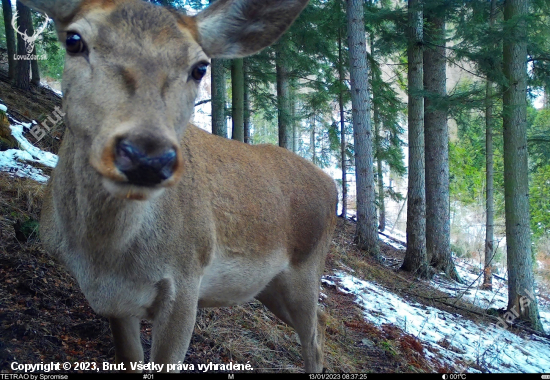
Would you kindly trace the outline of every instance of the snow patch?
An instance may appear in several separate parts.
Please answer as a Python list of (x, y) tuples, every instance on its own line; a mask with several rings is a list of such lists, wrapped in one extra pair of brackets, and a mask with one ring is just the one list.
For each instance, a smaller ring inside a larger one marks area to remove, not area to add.
[[(502, 274), (493, 272), (492, 286), (492, 290), (481, 289), (483, 281), (483, 269), (478, 263), (477, 265), (466, 259), (454, 258), (456, 270), (465, 284), (459, 284), (443, 275), (435, 275), (431, 282), (431, 286), (453, 297), (461, 298), (483, 309), (506, 309), (508, 304), (508, 295), (507, 278)], [(550, 332), (550, 312), (546, 311), (550, 308), (550, 303), (544, 301), (541, 297), (537, 297), (537, 302), (539, 306), (539, 313), (542, 324), (546, 332)]]
[(404, 245), (394, 240), (387, 237), (380, 233), (379, 234), (379, 239), (386, 244), (391, 246), (399, 250), (405, 250), (406, 248)]
[(485, 323), (476, 324), (458, 314), (454, 314), (407, 300), (374, 283), (359, 279), (339, 270), (334, 276), (324, 276), (322, 284), (337, 284), (339, 291), (356, 296), (355, 302), (363, 308), (365, 319), (376, 325), (392, 324), (421, 340), (428, 351), (433, 351), (426, 355), (436, 357), (435, 352), (450, 367), (458, 371), (478, 372), (472, 365), (476, 363), (488, 372), (544, 373), (550, 371), (550, 340), (534, 335), (519, 336), (497, 326)]
[[(9, 173), (16, 176), (29, 178), (42, 183), (47, 182), (49, 177), (43, 173), (44, 172), (29, 163), (38, 163), (48, 167), (54, 168), (57, 164), (59, 158), (54, 154), (43, 151), (31, 144), (24, 135), (24, 128), (31, 129), (33, 124), (17, 122), (16, 124), (10, 126), (13, 137), (17, 140), (21, 149), (10, 149), (6, 151), (0, 151), (0, 171)], [(0, 103), (0, 109), (7, 113), (7, 107)]]

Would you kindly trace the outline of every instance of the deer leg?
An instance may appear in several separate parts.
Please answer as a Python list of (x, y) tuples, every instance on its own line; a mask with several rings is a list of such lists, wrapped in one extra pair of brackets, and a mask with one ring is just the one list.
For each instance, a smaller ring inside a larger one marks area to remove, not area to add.
[(300, 339), (305, 367), (307, 373), (323, 372), (323, 364), (324, 323), (326, 319), (323, 312), (318, 309), (317, 303), (319, 292), (319, 281), (320, 275), (315, 274), (304, 265), (302, 268), (291, 268), (282, 273), (271, 282), (256, 298), (260, 301), (278, 317), (295, 329)]
[(130, 362), (136, 362), (143, 361), (144, 357), (143, 350), (140, 339), (140, 319), (136, 317), (112, 318), (109, 318), (110, 326), (113, 335), (115, 347), (115, 359), (117, 364), (123, 363), (126, 370), (126, 372), (142, 372), (140, 371), (132, 371), (131, 369)]
[(150, 361), (164, 365), (162, 369), (163, 372), (179, 372), (176, 367), (169, 368), (168, 365), (180, 364), (184, 362), (185, 355), (189, 345), (195, 324), (198, 301), (198, 284), (195, 286), (183, 286), (172, 302), (162, 302), (162, 307), (156, 310), (153, 325), (153, 331), (151, 355)]

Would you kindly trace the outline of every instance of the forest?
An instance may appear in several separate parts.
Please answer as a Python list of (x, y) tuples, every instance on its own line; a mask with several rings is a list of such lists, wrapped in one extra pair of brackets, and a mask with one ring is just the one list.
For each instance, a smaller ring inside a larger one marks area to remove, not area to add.
[[(269, 144), (281, 146), (314, 163), (334, 179), (338, 188), (338, 225), (326, 268), (342, 268), (361, 279), (351, 279), (341, 271), (325, 272), (321, 296), (333, 298), (332, 307), (342, 310), (361, 298), (364, 316), (331, 313), (326, 346), (332, 340), (325, 369), (332, 372), (537, 372), (550, 369), (550, 362), (534, 355), (532, 367), (506, 364), (502, 361), (467, 357), (468, 347), (454, 357), (431, 362), (422, 347), (421, 330), (396, 331), (400, 319), (369, 320), (369, 304), (382, 302), (368, 297), (370, 293), (410, 296), (429, 307), (434, 307), (498, 326), (501, 320), (507, 330), (537, 338), (545, 348), (536, 348), (543, 358), (550, 350), (550, 97), (550, 3), (546, 0), (312, 0), (278, 42), (254, 55), (234, 60), (213, 58), (200, 86), (191, 123), (213, 134), (252, 145)], [(30, 353), (37, 344), (20, 309), (47, 291), (16, 277), (36, 279), (35, 271), (53, 273), (55, 287), (69, 276), (41, 256), (37, 231), (44, 184), (50, 176), (66, 127), (62, 119), (62, 84), (66, 51), (59, 41), (53, 20), (15, 0), (2, 0), (3, 14), (0, 18), (0, 276), (4, 284), (0, 296), (0, 332), (28, 343), (0, 343), (0, 372), (10, 371), (10, 364), (18, 355), (29, 360), (110, 360), (106, 343), (98, 342), (95, 331), (105, 335), (107, 321), (96, 319), (83, 300), (41, 307), (35, 312), (78, 305), (82, 318), (78, 338), (48, 326), (47, 345), (62, 345), (66, 352)], [(240, 346), (213, 346), (220, 337), (211, 331), (211, 320), (228, 330), (226, 319), (237, 318), (243, 326), (269, 330), (262, 321), (246, 322), (250, 312), (245, 307), (223, 316), (210, 311), (201, 313), (192, 344), (219, 348), (212, 358), (198, 349), (187, 354), (192, 363), (260, 360), (243, 354), (230, 355)], [(149, 0), (192, 16), (216, 0)], [(263, 338), (269, 350), (278, 351), (293, 339), (285, 329), (280, 337)], [(272, 361), (253, 366), (279, 370), (292, 367), (299, 358), (279, 367), (284, 360), (274, 354)], [(344, 354), (342, 335), (360, 342), (358, 352)], [(25, 275), (14, 273), (20, 249), (25, 252)], [(444, 334), (434, 340), (441, 348), (453, 340)], [(77, 285), (55, 291), (67, 298)], [(343, 294), (356, 296), (356, 301), (343, 300)], [(7, 290), (15, 280), (18, 294)], [(475, 301), (479, 293), (492, 300)], [(150, 325), (142, 325), (142, 332), (150, 334)], [(373, 364), (354, 362), (367, 357)], [(386, 367), (382, 353), (392, 358)], [(30, 295), (20, 295), (22, 286)]]

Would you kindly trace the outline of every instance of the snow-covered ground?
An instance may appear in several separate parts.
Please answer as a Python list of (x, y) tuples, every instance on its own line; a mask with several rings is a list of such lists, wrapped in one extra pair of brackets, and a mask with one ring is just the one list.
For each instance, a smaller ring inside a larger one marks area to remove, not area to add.
[[(508, 302), (508, 293), (506, 273), (498, 273), (494, 274), (492, 282), (493, 290), (484, 290), (480, 289), (483, 281), (483, 269), (466, 259), (455, 258), (455, 264), (458, 272), (465, 284), (458, 284), (442, 276), (436, 276), (432, 282), (432, 286), (454, 297), (460, 296), (472, 303), (484, 309), (492, 308), (499, 309), (506, 309)], [(538, 296), (537, 301), (539, 308), (539, 312), (545, 331), (550, 332), (550, 302), (546, 301), (542, 298)], [(536, 295), (540, 293), (538, 289)]]
[[(398, 326), (405, 332), (415, 336), (422, 341), (427, 351), (427, 356), (437, 360), (438, 356), (450, 367), (457, 371), (474, 372), (473, 364), (477, 364), (487, 372), (516, 372), (531, 373), (550, 372), (550, 340), (534, 335), (518, 336), (495, 324), (475, 323), (458, 314), (454, 314), (407, 300), (374, 283), (361, 280), (343, 271), (339, 271), (333, 276), (324, 276), (323, 283), (336, 286), (342, 292), (355, 295), (357, 304), (364, 310), (365, 319), (376, 325), (391, 324)], [(547, 320), (544, 327), (549, 331), (550, 325)], [(466, 273), (460, 273), (466, 279)], [(498, 303), (502, 301), (496, 297)]]
[(406, 248), (405, 244), (406, 240), (406, 236), (402, 233), (396, 229), (395, 231), (386, 229), (383, 233), (379, 233), (379, 239), (385, 243), (399, 250), (405, 250)]
[[(38, 163), (52, 168), (56, 166), (58, 160), (57, 156), (49, 152), (43, 151), (31, 144), (24, 136), (24, 128), (32, 128), (32, 123), (24, 123), (16, 122), (10, 126), (13, 136), (19, 143), (20, 149), (10, 149), (6, 151), (0, 151), (0, 172), (8, 172), (15, 176), (30, 178), (43, 183), (48, 180), (48, 176), (44, 174), (42, 170), (35, 167), (29, 163)], [(5, 105), (0, 104), (0, 110), (9, 114), (9, 111)]]
[[(435, 275), (431, 282), (431, 286), (454, 297), (461, 298), (483, 309), (506, 309), (508, 302), (507, 275), (498, 270), (494, 273), (492, 282), (493, 290), (484, 290), (480, 289), (483, 282), (483, 269), (480, 264), (476, 264), (471, 260), (454, 257), (455, 265), (460, 276), (464, 283), (458, 284), (444, 276), (439, 275)], [(407, 249), (404, 245), (398, 242), (406, 242), (406, 237), (403, 232), (396, 230), (392, 232), (384, 231), (384, 235), (379, 234), (380, 240), (393, 247), (400, 250)], [(537, 300), (539, 307), (539, 312), (545, 331), (550, 332), (550, 303), (539, 297)], [(393, 239), (389, 238), (383, 235), (391, 236)], [(537, 290), (536, 294), (541, 293)]]

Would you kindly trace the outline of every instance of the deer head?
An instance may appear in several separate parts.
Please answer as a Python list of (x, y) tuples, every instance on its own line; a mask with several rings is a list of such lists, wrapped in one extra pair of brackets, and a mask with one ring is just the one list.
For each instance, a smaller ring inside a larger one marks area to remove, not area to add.
[(66, 123), (75, 135), (88, 142), (90, 163), (101, 175), (105, 185), (115, 196), (145, 199), (163, 188), (173, 186), (179, 179), (183, 170), (179, 143), (193, 110), (199, 82), (206, 72), (210, 58), (232, 58), (250, 55), (273, 43), (290, 25), (309, 0), (266, 1), (262, 0), (220, 0), (193, 17), (137, 0), (28, 0), (29, 5), (48, 14), (55, 21), (59, 36), (67, 51), (63, 81), (65, 100)]

